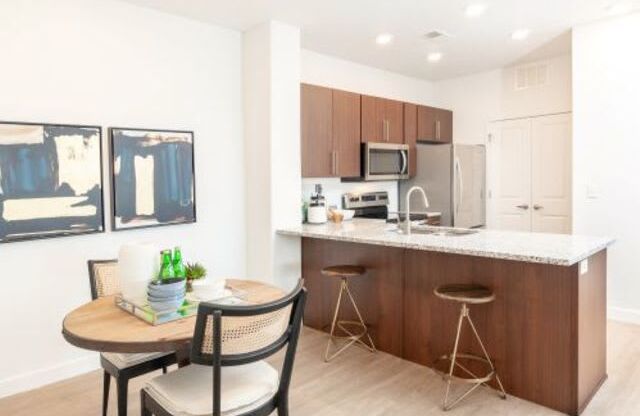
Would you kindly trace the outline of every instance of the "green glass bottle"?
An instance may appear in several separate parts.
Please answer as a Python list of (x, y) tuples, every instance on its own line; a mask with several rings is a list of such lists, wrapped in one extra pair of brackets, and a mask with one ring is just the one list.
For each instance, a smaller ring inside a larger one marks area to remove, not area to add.
[(164, 250), (161, 252), (161, 256), (162, 262), (160, 272), (160, 279), (167, 279), (175, 277), (175, 272), (172, 263), (171, 250)]
[(173, 264), (172, 262), (174, 272), (176, 277), (182, 278), (186, 278), (186, 270), (183, 262), (182, 255), (180, 247), (175, 247), (173, 257)]

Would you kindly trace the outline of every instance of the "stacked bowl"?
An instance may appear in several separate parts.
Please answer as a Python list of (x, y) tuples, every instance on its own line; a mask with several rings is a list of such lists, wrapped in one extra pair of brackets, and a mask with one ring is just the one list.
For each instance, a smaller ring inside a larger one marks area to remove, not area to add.
[(147, 299), (150, 306), (154, 311), (158, 312), (175, 311), (184, 303), (186, 289), (185, 284), (185, 280), (181, 278), (171, 278), (150, 282), (147, 288)]

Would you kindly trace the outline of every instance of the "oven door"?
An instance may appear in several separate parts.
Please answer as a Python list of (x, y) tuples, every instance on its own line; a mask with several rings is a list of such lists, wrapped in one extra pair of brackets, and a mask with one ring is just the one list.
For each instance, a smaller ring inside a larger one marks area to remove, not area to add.
[(364, 158), (363, 164), (364, 170), (363, 175), (365, 180), (371, 181), (376, 180), (389, 180), (408, 179), (409, 146), (402, 144), (374, 143), (365, 143), (363, 152)]

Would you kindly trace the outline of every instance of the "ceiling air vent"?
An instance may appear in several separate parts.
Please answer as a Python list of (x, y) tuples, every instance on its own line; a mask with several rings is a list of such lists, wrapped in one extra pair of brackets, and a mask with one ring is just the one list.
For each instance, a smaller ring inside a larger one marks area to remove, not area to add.
[(451, 37), (451, 35), (443, 31), (437, 30), (434, 30), (427, 32), (424, 36), (425, 39), (430, 40), (438, 40), (445, 39)]
[(547, 85), (549, 75), (548, 72), (549, 71), (547, 63), (537, 63), (535, 64), (531, 64), (519, 66), (515, 68), (515, 90), (520, 90)]

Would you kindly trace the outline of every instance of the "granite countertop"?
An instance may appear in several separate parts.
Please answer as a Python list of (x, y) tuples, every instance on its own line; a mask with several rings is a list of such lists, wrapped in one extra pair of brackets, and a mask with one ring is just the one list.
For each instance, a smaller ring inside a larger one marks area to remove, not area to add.
[(474, 234), (455, 236), (441, 236), (415, 233), (409, 236), (394, 232), (396, 226), (381, 220), (356, 218), (339, 224), (329, 222), (321, 225), (307, 224), (277, 230), (277, 234), (386, 246), (503, 259), (566, 266), (570, 266), (606, 248), (614, 242), (612, 238), (553, 234), (487, 230), (481, 230)]

